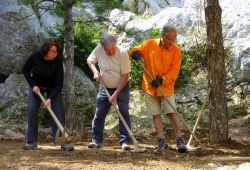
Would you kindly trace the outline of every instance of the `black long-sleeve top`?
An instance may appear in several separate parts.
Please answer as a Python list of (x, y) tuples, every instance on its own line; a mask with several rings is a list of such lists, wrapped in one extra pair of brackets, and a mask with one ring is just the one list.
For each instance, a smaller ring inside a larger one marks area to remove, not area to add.
[(23, 67), (23, 73), (26, 79), (31, 87), (32, 89), (34, 86), (43, 87), (47, 87), (51, 89), (50, 93), (48, 94), (48, 98), (51, 99), (55, 97), (60, 93), (61, 93), (63, 86), (63, 76), (64, 78), (63, 69), (63, 65), (62, 60), (61, 60), (58, 55), (54, 60), (45, 60), (43, 55), (41, 51), (37, 51), (32, 54), (27, 60)]

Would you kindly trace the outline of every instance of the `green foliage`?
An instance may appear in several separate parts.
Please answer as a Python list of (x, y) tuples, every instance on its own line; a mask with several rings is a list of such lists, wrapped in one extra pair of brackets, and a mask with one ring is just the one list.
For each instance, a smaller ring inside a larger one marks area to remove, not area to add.
[(208, 65), (206, 55), (206, 43), (204, 40), (204, 42), (193, 44), (195, 45), (189, 46), (187, 49), (185, 46), (183, 47), (184, 51), (184, 55), (185, 54), (189, 55), (192, 59), (194, 63), (198, 64), (202, 67), (207, 67)]
[(151, 31), (151, 35), (150, 33), (151, 37), (152, 38), (159, 38), (161, 35), (161, 30), (158, 28), (153, 27)]
[(62, 6), (60, 5), (56, 5), (54, 9), (54, 12), (57, 16), (62, 17), (64, 16), (64, 10)]
[(80, 19), (81, 20), (78, 20), (83, 22), (78, 22), (76, 23), (74, 28), (75, 34), (75, 55), (74, 53), (75, 64), (80, 67), (83, 71), (89, 75), (92, 75), (92, 73), (90, 73), (90, 70), (87, 65), (86, 60), (89, 55), (93, 50), (96, 46), (98, 44), (101, 32), (104, 32), (102, 31), (106, 30), (106, 26), (95, 23), (84, 24), (84, 20)]
[(131, 88), (133, 88), (140, 89), (141, 87), (141, 82), (143, 74), (143, 69), (141, 65), (143, 62), (143, 60), (141, 60), (137, 63), (136, 64), (134, 60), (131, 60), (131, 74), (130, 72), (131, 78)]
[(41, 0), (18, 0), (19, 3), (26, 5), (38, 4), (40, 1)]
[(93, 2), (94, 2), (95, 6), (95, 12), (98, 14), (102, 14), (108, 10), (111, 10), (116, 8), (120, 9), (124, 9), (124, 6), (122, 4), (122, 0), (114, 0), (110, 1), (106, 0), (89, 0)]
[[(92, 51), (96, 46), (98, 44), (101, 32), (102, 32), (107, 29), (105, 25), (101, 25), (97, 23), (92, 22), (84, 23), (84, 19), (80, 17), (76, 19), (76, 22), (74, 26), (74, 59), (75, 65), (79, 66), (88, 76), (93, 75), (88, 67), (86, 60)], [(57, 24), (56, 27), (56, 32), (50, 32), (50, 36), (53, 37), (63, 46), (64, 29), (64, 25)]]
[(145, 14), (144, 15), (140, 15), (136, 18), (141, 19), (145, 19), (145, 20), (149, 19), (153, 17), (153, 15)]
[(40, 109), (39, 114), (38, 112), (38, 117), (39, 125), (41, 125), (45, 127), (49, 127), (50, 125), (50, 121), (51, 123), (52, 118), (50, 114), (47, 110), (48, 109), (46, 109), (42, 106)]
[(191, 74), (191, 69), (193, 62), (193, 61), (192, 57), (188, 54), (184, 52), (182, 56), (182, 62), (178, 78), (175, 84), (176, 87), (180, 87), (186, 84), (190, 80)]

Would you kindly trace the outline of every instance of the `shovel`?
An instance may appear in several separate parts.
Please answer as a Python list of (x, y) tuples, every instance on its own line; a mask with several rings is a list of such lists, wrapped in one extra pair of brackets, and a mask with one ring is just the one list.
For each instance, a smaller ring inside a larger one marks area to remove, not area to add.
[[(184, 120), (176, 109), (169, 101), (166, 94), (165, 93), (160, 86), (158, 89), (163, 96), (166, 100), (168, 104), (169, 104), (176, 114), (181, 120), (184, 124), (187, 130), (192, 134), (195, 139), (199, 144), (202, 148), (203, 146), (199, 140), (194, 133), (193, 133), (188, 125), (185, 120)], [(153, 77), (150, 73), (143, 64), (143, 67), (144, 71), (151, 81), (153, 80)]]
[[(198, 115), (197, 119), (193, 128), (192, 133), (194, 134), (196, 130), (198, 124), (205, 109), (206, 104), (209, 99), (210, 91), (211, 93), (211, 88), (209, 88), (207, 94), (206, 98), (205, 99), (201, 109)], [(191, 143), (193, 139), (193, 135), (191, 134), (188, 142), (187, 145), (188, 150), (192, 151), (193, 150), (198, 149), (197, 147), (193, 147), (192, 148)]]
[[(53, 111), (52, 111), (51, 107), (46, 107), (53, 119), (56, 123), (59, 129), (57, 132), (56, 136), (56, 140), (55, 143), (57, 144), (61, 144), (61, 148), (66, 151), (73, 151), (74, 149), (74, 147), (71, 143), (70, 145), (71, 139), (65, 129), (60, 122)], [(46, 102), (45, 98), (43, 96), (39, 91), (37, 94), (43, 102), (44, 103)], [(62, 134), (59, 138), (59, 132), (60, 134), (59, 130), (60, 130)]]
[[(137, 141), (129, 127), (123, 117), (119, 110), (118, 105), (117, 107), (117, 103), (113, 102), (112, 103), (112, 104), (118, 114), (118, 115), (124, 126), (129, 134), (131, 138), (135, 148), (135, 152), (143, 152), (147, 149), (144, 148), (141, 148), (139, 145), (138, 141)], [(105, 92), (109, 99), (111, 97), (109, 93), (102, 80), (100, 80), (100, 82), (105, 91)]]

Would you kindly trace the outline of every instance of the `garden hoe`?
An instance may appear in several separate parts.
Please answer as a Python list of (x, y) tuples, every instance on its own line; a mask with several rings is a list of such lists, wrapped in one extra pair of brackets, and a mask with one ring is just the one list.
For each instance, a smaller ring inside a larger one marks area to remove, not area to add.
[[(119, 118), (122, 122), (124, 126), (129, 134), (131, 138), (135, 148), (135, 152), (143, 152), (147, 150), (145, 148), (141, 148), (139, 145), (138, 141), (137, 141), (129, 127), (123, 117), (119, 110), (117, 103), (113, 102), (112, 103), (112, 104), (118, 114)], [(102, 80), (100, 80), (100, 82), (105, 91), (105, 92), (109, 99), (111, 97), (109, 93)]]
[[(73, 151), (74, 149), (74, 148), (73, 144), (70, 144), (71, 140), (72, 141), (65, 129), (62, 125), (58, 119), (55, 114), (50, 107), (47, 107), (48, 110), (52, 117), (56, 123), (59, 129), (57, 132), (56, 139), (55, 143), (57, 144), (61, 144), (61, 148), (65, 151)], [(44, 103), (46, 102), (45, 97), (44, 99), (43, 95), (39, 92), (37, 93), (40, 98), (43, 102)], [(59, 138), (59, 130), (60, 130), (62, 134), (61, 135)]]
[[(199, 113), (193, 129), (192, 132), (194, 134), (196, 130), (198, 124), (205, 109), (206, 103), (208, 102), (210, 93), (211, 92), (211, 88), (209, 88), (207, 94), (207, 95), (205, 99), (201, 109)], [(188, 150), (190, 151), (198, 149), (198, 147), (193, 147), (192, 148), (191, 143), (193, 139), (193, 135), (191, 134), (188, 142), (187, 145)]]
[[(158, 89), (163, 96), (166, 100), (168, 104), (169, 104), (176, 114), (181, 120), (182, 121), (186, 128), (192, 135), (199, 144), (202, 148), (203, 147), (201, 143), (194, 133), (193, 133), (188, 125), (178, 112), (176, 109), (169, 101), (166, 94), (165, 93), (160, 86)], [(143, 64), (143, 67), (144, 71), (151, 81), (153, 80), (153, 77), (150, 73), (145, 67)]]

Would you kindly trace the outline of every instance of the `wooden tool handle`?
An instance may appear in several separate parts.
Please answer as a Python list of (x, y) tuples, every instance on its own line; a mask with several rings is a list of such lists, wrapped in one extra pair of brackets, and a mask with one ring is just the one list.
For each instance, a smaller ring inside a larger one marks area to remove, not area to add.
[[(46, 107), (54, 120), (62, 133), (66, 133), (65, 134), (65, 138), (66, 137), (69, 135), (65, 132), (64, 132), (64, 128), (61, 124), (60, 122), (51, 108), (52, 107)], [(43, 96), (39, 91), (37, 94), (43, 102), (44, 104), (46, 102), (45, 98)]]
[[(122, 115), (119, 110), (118, 105), (117, 107), (117, 103), (113, 102), (112, 101), (112, 105), (113, 105), (115, 109), (118, 114), (119, 117), (123, 124), (130, 136), (132, 140), (135, 147), (138, 147), (138, 143), (133, 134), (128, 125), (124, 119)], [(110, 95), (102, 80), (100, 80), (100, 82), (105, 91), (105, 92), (109, 99), (112, 97)]]
[[(206, 103), (208, 102), (211, 90), (211, 88), (209, 88), (206, 96), (201, 109), (199, 113), (193, 129), (192, 131), (193, 133), (194, 134), (196, 130), (198, 124), (205, 109)], [(193, 139), (193, 136), (192, 133), (187, 144), (187, 146), (190, 146)]]
[[(174, 106), (170, 103), (168, 99), (166, 94), (165, 93), (160, 86), (159, 88), (158, 86), (158, 89), (163, 96), (166, 100), (167, 102), (171, 107), (177, 115), (181, 120), (187, 129), (194, 137), (201, 147), (203, 147), (200, 141), (199, 140), (191, 130), (187, 123), (186, 122), (181, 116)], [(154, 78), (153, 77), (149, 72), (143, 64), (143, 68), (146, 74), (150, 79), (152, 81)]]

